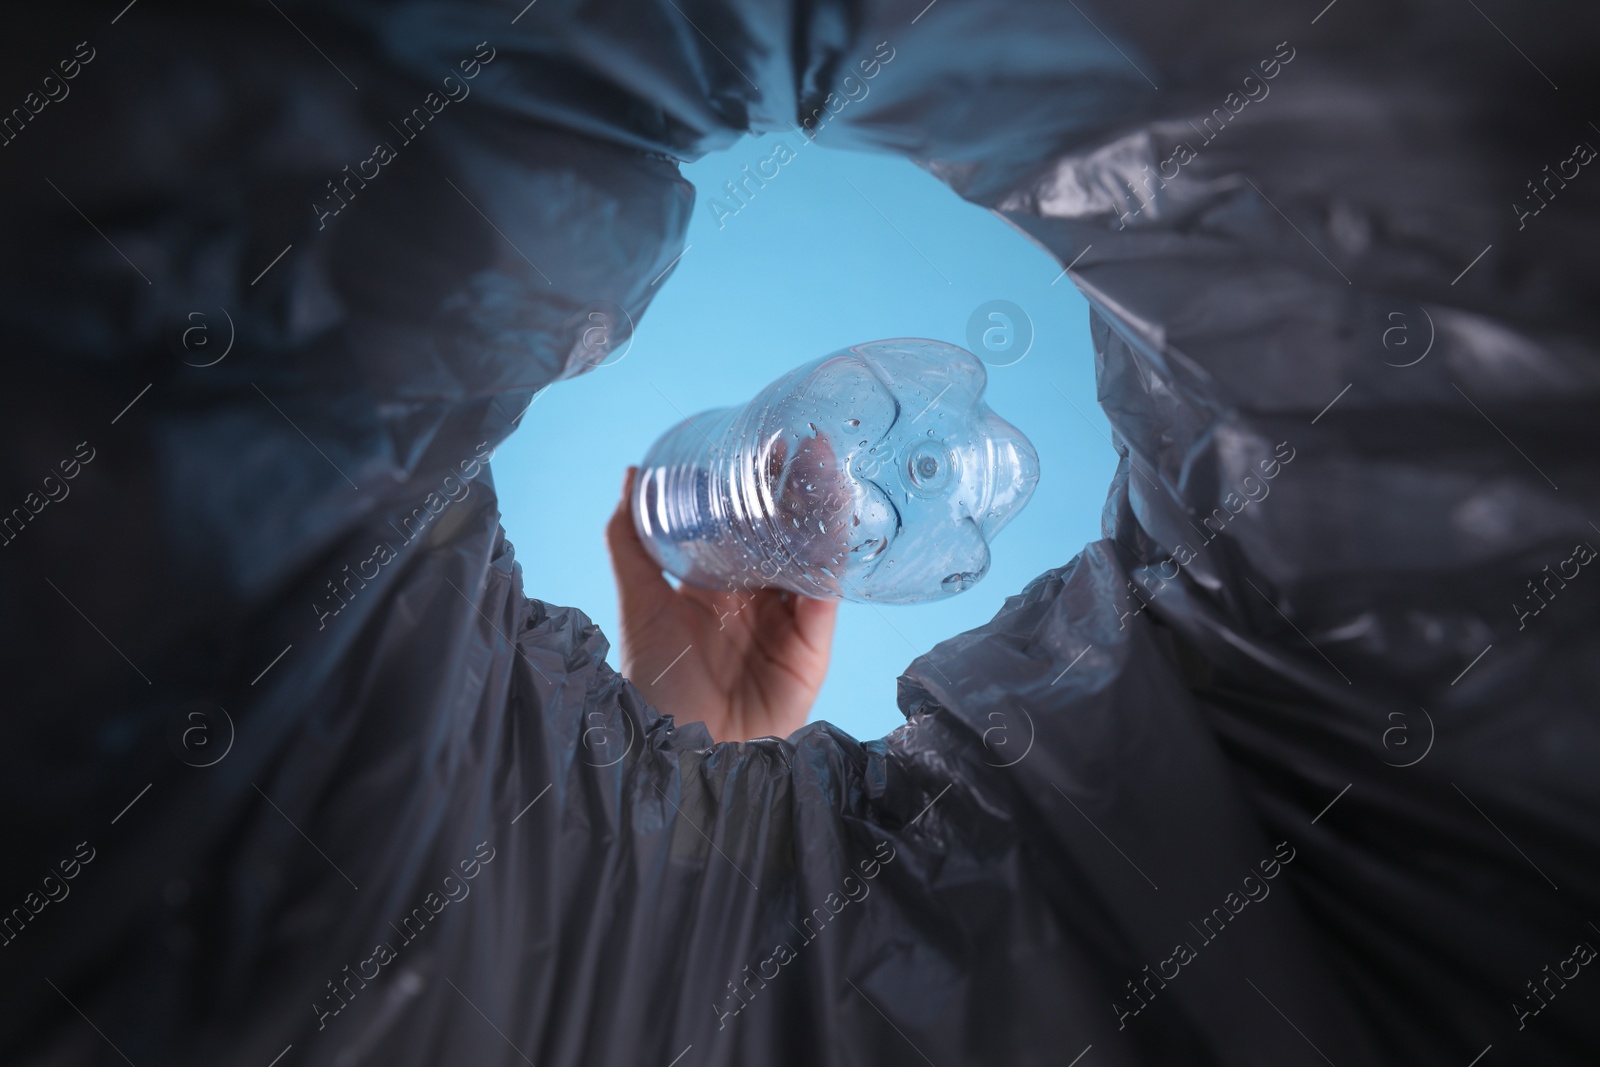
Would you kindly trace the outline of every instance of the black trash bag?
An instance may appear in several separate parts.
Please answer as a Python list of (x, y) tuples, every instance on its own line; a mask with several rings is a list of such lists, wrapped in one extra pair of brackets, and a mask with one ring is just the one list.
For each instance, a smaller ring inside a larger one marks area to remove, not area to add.
[[(1341, 0), (1324, 8), (988, 4), (267, 4), (228, 8), (147, 1), (124, 8), (57, 4), (5, 36), (3, 324), (9, 347), (0, 528), (7, 705), (0, 1038), (4, 1062), (175, 1064), (986, 1064), (1589, 1063), (1600, 1055), (1595, 995), (1597, 784), (1596, 398), (1593, 149), (1594, 11)], [(864, 743), (819, 722), (787, 739), (713, 745), (689, 708), (664, 716), (603, 663), (607, 640), (579, 610), (545, 604), (499, 528), (489, 458), (546, 386), (605, 361), (679, 252), (694, 197), (675, 165), (757, 130), (797, 126), (826, 144), (903, 152), (1049, 247), (1091, 302), (1100, 392), (1124, 459), (1105, 506), (1105, 537), (1031, 583), (990, 622), (919, 657), (900, 680), (904, 728)]]

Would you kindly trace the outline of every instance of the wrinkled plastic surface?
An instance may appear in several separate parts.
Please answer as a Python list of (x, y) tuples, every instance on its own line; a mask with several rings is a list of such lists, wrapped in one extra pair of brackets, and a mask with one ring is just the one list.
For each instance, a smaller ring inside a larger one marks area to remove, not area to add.
[[(1574, 1064), (1594, 1062), (1600, 1024), (1582, 945), (1598, 943), (1600, 580), (1573, 561), (1597, 536), (1596, 208), (1587, 170), (1533, 202), (1525, 186), (1595, 136), (1575, 109), (1595, 97), (1595, 8), (1407, 2), (1155, 4), (718, 5), (345, 4), (36, 9), (0, 40), (10, 95), (33, 115), (1, 152), (6, 545), (0, 549), (5, 705), (0, 1061), (74, 1064), (1072, 1064)], [(542, 564), (519, 565), (498, 526), (487, 457), (545, 384), (596, 363), (592, 320), (635, 321), (681, 248), (692, 197), (672, 162), (797, 120), (823, 142), (907, 154), (1051, 249), (1090, 301), (1101, 398), (1126, 461), (1106, 500), (1104, 541), (1074, 545), (989, 622), (918, 657), (900, 681), (906, 727), (864, 743), (818, 723), (787, 739), (712, 746), (688, 709), (664, 717), (604, 664), (605, 639), (579, 611), (537, 601)], [(329, 181), (362, 164), (480, 50), (487, 64), (330, 219)], [(79, 51), (95, 55), (49, 104), (32, 86)]]
[(770, 586), (809, 596), (870, 602), (907, 603), (945, 598), (973, 587), (990, 569), (990, 540), (1026, 505), (1038, 480), (1038, 456), (1026, 437), (982, 402), (987, 373), (978, 357), (953, 345), (919, 338), (862, 343), (804, 365), (774, 381), (746, 405), (702, 413), (672, 428), (651, 446), (641, 465), (631, 501), (642, 544), (666, 571), (698, 586), (736, 592)]

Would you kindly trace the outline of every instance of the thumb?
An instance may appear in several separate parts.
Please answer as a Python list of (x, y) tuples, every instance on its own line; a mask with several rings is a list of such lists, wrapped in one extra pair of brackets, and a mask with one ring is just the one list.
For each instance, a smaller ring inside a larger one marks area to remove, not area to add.
[(618, 592), (621, 616), (625, 625), (631, 620), (647, 624), (666, 604), (674, 594), (656, 561), (650, 556), (639, 538), (633, 517), (632, 500), (638, 468), (630, 466), (625, 473), (620, 500), (606, 527), (606, 539)]

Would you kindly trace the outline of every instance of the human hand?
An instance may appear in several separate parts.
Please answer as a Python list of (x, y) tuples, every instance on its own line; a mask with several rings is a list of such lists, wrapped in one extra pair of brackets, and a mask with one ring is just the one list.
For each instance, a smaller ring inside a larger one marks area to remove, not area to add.
[(703, 721), (716, 742), (787, 735), (802, 726), (826, 675), (838, 604), (765, 587), (740, 593), (711, 591), (684, 583), (674, 590), (640, 542), (631, 513), (631, 495), (637, 468), (627, 469), (621, 499), (605, 530), (619, 595), (621, 623), (620, 650), (622, 671), (652, 704), (682, 721)]

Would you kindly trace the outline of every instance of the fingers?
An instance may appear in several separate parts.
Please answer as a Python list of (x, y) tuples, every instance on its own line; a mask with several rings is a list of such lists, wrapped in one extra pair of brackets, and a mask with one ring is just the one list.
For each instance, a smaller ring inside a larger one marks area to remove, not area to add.
[(638, 469), (630, 466), (625, 473), (621, 498), (606, 527), (606, 539), (619, 595), (620, 613), (625, 622), (634, 622), (645, 625), (659, 612), (673, 593), (659, 566), (646, 550), (639, 538), (632, 515), (632, 492)]

